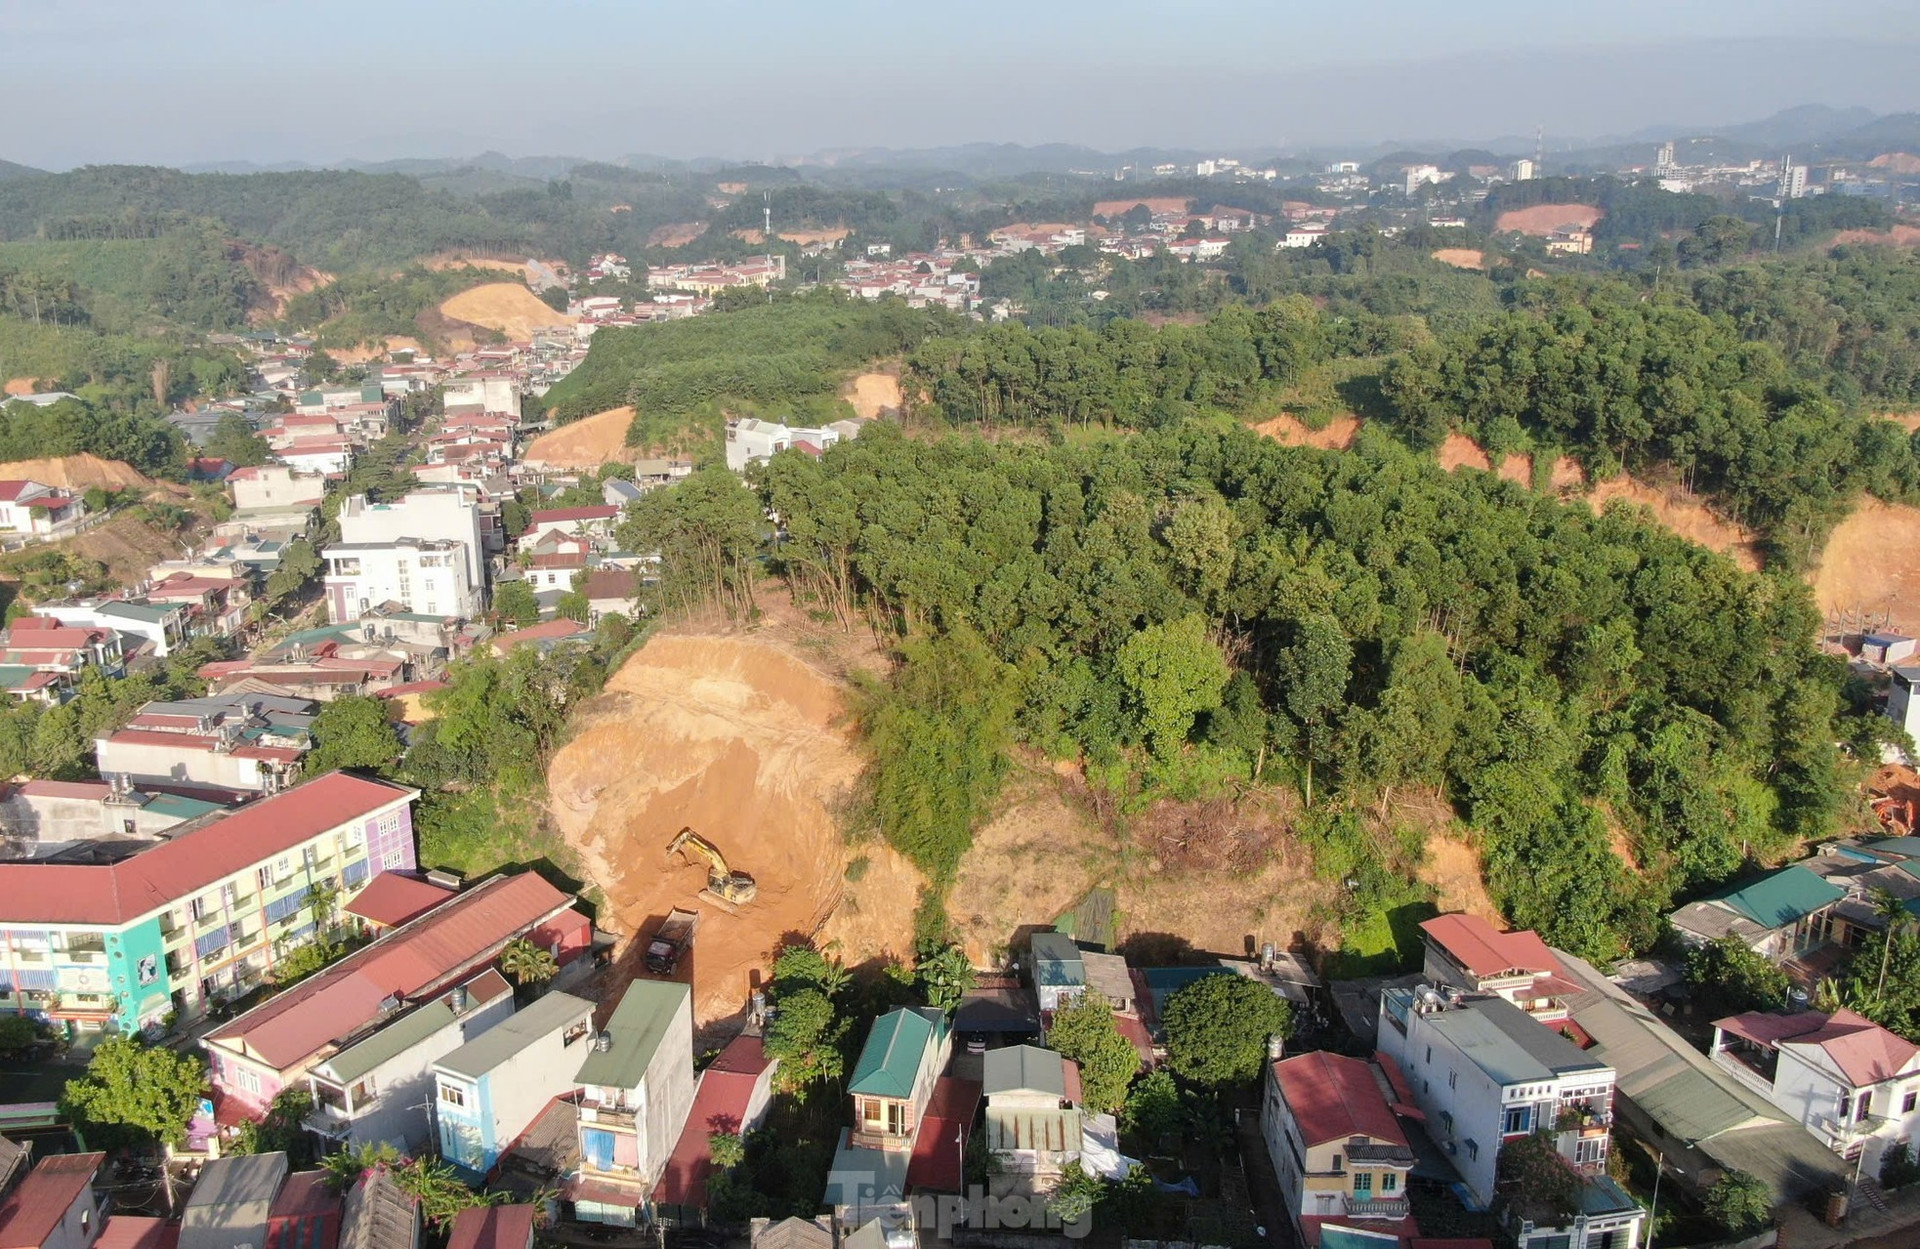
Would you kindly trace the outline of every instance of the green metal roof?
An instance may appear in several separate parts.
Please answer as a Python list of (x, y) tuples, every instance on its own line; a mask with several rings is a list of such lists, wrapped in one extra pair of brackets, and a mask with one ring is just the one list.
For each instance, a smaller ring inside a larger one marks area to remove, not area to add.
[(24, 685), (28, 679), (37, 673), (38, 669), (24, 665), (0, 665), (0, 688), (9, 689), (17, 689)]
[(1920, 857), (1920, 837), (1907, 836), (1878, 839), (1865, 843), (1865, 848), (1875, 852), (1911, 857)]
[(623, 1089), (639, 1088), (653, 1058), (678, 1012), (690, 1002), (690, 989), (686, 984), (638, 979), (630, 983), (604, 1030), (610, 1039), (609, 1048), (603, 1052), (596, 1046), (589, 1051), (576, 1076), (578, 1084)]
[(434, 1066), (476, 1080), (537, 1041), (579, 1019), (592, 1017), (593, 1003), (569, 994), (555, 991), (548, 993), (441, 1059)]
[(1719, 900), (1750, 920), (1770, 929), (1787, 926), (1843, 898), (1846, 892), (1804, 867), (1793, 864), (1741, 888), (1722, 894)]
[(340, 1082), (350, 1083), (456, 1022), (458, 1018), (443, 998), (414, 1010), (356, 1044), (339, 1051), (321, 1066)]
[(228, 810), (224, 805), (170, 794), (154, 794), (144, 806), (143, 810), (173, 816), (183, 820), (197, 818), (203, 815)]
[(900, 1098), (912, 1095), (922, 1060), (930, 1045), (936, 1045), (945, 1029), (944, 1020), (938, 1025), (926, 1015), (911, 1009), (899, 1008), (875, 1020), (849, 1081), (848, 1092), (855, 1094)]

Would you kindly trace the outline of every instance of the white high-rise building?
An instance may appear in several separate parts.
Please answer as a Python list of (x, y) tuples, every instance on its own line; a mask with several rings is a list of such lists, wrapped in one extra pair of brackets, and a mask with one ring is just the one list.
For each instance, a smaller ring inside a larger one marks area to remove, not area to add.
[(1531, 158), (1520, 158), (1512, 163), (1509, 169), (1509, 179), (1514, 182), (1533, 180), (1537, 175), (1536, 164)]

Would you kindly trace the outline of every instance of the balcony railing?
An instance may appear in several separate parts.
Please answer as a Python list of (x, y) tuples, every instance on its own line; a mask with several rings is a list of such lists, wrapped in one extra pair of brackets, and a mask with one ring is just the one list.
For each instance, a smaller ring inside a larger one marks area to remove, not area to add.
[(578, 1117), (581, 1123), (602, 1126), (631, 1129), (636, 1125), (637, 1113), (633, 1108), (592, 1102), (584, 1102), (579, 1106)]
[(1350, 1217), (1360, 1218), (1401, 1219), (1410, 1215), (1410, 1203), (1406, 1197), (1389, 1197), (1366, 1198), (1349, 1197), (1345, 1202), (1345, 1210)]

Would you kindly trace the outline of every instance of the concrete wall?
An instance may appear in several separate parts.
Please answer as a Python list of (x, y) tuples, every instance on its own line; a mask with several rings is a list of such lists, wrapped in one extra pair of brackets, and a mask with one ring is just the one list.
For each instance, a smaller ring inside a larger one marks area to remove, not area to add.
[(657, 1181), (680, 1136), (694, 1099), (696, 1081), (692, 1059), (691, 995), (684, 995), (648, 1067), (644, 1080), (646, 1090), (645, 1129), (641, 1136), (640, 1171), (649, 1190)]
[(181, 747), (143, 742), (117, 742), (104, 738), (96, 740), (96, 755), (101, 775), (125, 773), (138, 784), (144, 781), (164, 781), (185, 782), (214, 787), (260, 791), (268, 788), (270, 777), (260, 760), (237, 757), (231, 753), (187, 748), (184, 735)]

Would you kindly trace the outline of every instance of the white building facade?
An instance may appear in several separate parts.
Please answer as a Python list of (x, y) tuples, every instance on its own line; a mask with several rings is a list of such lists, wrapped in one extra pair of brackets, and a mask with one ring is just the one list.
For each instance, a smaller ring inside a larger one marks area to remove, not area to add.
[(404, 611), (438, 617), (473, 618), (481, 610), (480, 596), (468, 573), (468, 549), (462, 542), (403, 540), (386, 543), (339, 543), (322, 552), (326, 563), (325, 591), (331, 620), (336, 624), (356, 621), (369, 611), (388, 602), (399, 603)]

